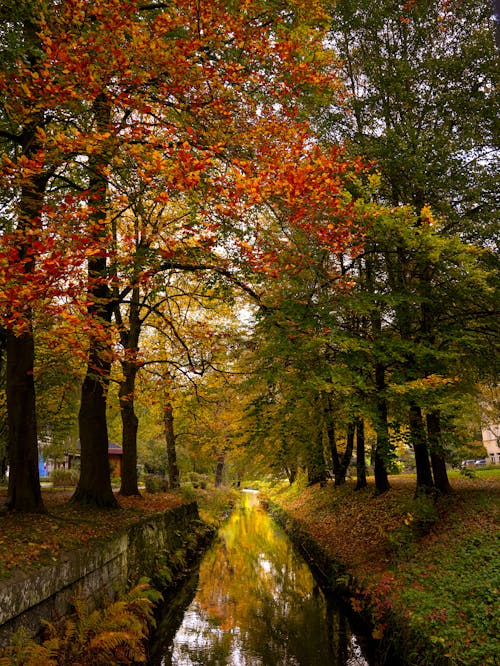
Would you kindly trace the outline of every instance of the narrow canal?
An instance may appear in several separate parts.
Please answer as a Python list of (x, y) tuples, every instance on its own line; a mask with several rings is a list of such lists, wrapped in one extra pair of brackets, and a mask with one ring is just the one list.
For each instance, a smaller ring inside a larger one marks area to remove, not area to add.
[(167, 605), (152, 642), (149, 666), (367, 666), (371, 663), (360, 648), (364, 641), (352, 631), (346, 616), (329, 596), (325, 595), (315, 580), (309, 568), (280, 527), (259, 505), (256, 494), (243, 491), (241, 504), (234, 511), (203, 558), (199, 568)]

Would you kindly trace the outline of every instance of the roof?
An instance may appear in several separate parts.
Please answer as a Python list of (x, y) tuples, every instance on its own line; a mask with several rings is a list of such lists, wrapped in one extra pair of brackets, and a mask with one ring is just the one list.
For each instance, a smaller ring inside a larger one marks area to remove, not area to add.
[[(123, 453), (122, 446), (115, 442), (109, 441), (108, 444), (108, 454), (118, 455), (122, 455)], [(80, 440), (78, 439), (76, 444), (77, 450), (76, 454), (78, 457), (80, 450), (81, 446), (80, 444)]]
[(114, 442), (109, 442), (108, 445), (108, 453), (121, 454), (122, 454), (122, 446)]

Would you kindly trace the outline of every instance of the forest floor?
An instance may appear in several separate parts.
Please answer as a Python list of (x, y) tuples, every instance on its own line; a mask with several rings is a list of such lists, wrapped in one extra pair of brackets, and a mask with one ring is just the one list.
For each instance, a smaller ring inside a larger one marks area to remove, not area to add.
[(475, 478), (452, 478), (453, 494), (435, 500), (424, 497), (414, 499), (415, 477), (391, 476), (391, 491), (375, 497), (373, 485), (356, 492), (352, 481), (337, 489), (331, 484), (306, 488), (300, 483), (275, 489), (269, 493), (271, 500), (281, 506), (322, 549), (331, 560), (343, 564), (351, 577), (351, 604), (354, 610), (368, 609), (374, 624), (374, 638), (381, 638), (389, 625), (403, 627), (406, 634), (400, 636), (409, 663), (426, 665), (449, 664), (464, 666), (499, 665), (498, 646), (500, 571), (498, 564), (500, 533), (498, 521), (500, 505), (500, 475), (477, 474)]

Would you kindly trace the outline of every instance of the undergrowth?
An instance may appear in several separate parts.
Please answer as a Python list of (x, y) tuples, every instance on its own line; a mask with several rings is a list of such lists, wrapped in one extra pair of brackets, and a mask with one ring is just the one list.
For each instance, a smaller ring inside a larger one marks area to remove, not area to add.
[(186, 484), (181, 487), (181, 494), (184, 499), (190, 501), (196, 501), (202, 521), (212, 526), (216, 527), (228, 516), (238, 499), (240, 493), (235, 489), (229, 489), (226, 487), (216, 488), (212, 486), (205, 488), (195, 488), (190, 484)]
[(38, 643), (22, 631), (18, 631), (11, 644), (0, 652), (0, 666), (118, 666), (123, 664), (146, 663), (146, 644), (150, 629), (154, 624), (153, 608), (161, 598), (161, 594), (149, 585), (148, 580), (143, 580), (118, 601), (101, 609), (89, 611), (86, 603), (81, 597), (74, 600), (74, 613), (57, 623), (44, 622), (45, 628), (42, 642)]
[(391, 477), (392, 491), (381, 496), (374, 496), (372, 487), (356, 492), (353, 484), (347, 483), (343, 487), (283, 488), (272, 494), (272, 499), (280, 504), (320, 546), (329, 557), (345, 566), (351, 582), (352, 605), (354, 610), (368, 612), (372, 617), (375, 637), (399, 644), (398, 651), (410, 666), (495, 666), (499, 665), (497, 632), (500, 621), (498, 594), (500, 589), (498, 512), (500, 487), (497, 478), (484, 476), (474, 479), (453, 479), (454, 494), (437, 499), (424, 496), (414, 497), (414, 481), (399, 477)]

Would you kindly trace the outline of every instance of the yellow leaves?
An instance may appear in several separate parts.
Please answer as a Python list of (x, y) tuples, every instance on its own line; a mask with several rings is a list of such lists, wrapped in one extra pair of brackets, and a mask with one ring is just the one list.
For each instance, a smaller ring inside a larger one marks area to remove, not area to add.
[(380, 187), (381, 179), (381, 173), (379, 172), (374, 172), (376, 173), (369, 174), (368, 177), (368, 181), (369, 185), (372, 190), (376, 190)]
[(422, 222), (431, 226), (435, 224), (436, 222), (435, 218), (433, 216), (432, 211), (429, 205), (425, 204), (422, 208), (420, 212), (420, 218)]
[(103, 255), (103, 251), (101, 248), (89, 247), (87, 248), (86, 248), (84, 254), (88, 257), (97, 256), (101, 256)]
[(27, 85), (25, 83), (21, 83), (20, 86), (23, 92), (25, 93), (26, 97), (31, 98), (31, 92)]
[(442, 388), (460, 381), (460, 376), (449, 377), (445, 377), (435, 374), (431, 374), (426, 377), (421, 378), (402, 384), (390, 384), (390, 388), (396, 393), (402, 395), (408, 394), (412, 392), (428, 392), (437, 389)]
[(382, 625), (378, 625), (372, 632), (372, 638), (375, 640), (380, 640), (383, 638), (384, 632), (384, 626)]

